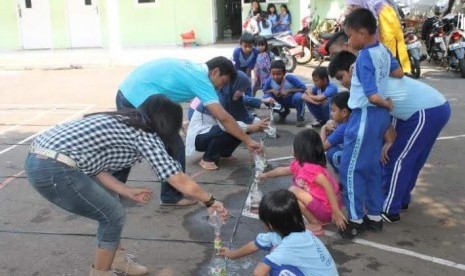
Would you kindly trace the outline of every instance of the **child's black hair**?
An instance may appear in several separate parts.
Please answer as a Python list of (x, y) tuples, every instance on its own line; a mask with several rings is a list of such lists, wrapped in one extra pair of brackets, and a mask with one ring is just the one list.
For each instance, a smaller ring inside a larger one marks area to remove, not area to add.
[(254, 42), (254, 36), (251, 34), (247, 32), (245, 32), (240, 38), (240, 44), (244, 43), (248, 43), (253, 44)]
[(270, 72), (273, 69), (279, 69), (283, 71), (285, 74), (286, 70), (286, 66), (284, 62), (285, 61), (279, 60), (274, 60), (273, 62), (272, 60), (270, 67)]
[(367, 9), (361, 8), (353, 11), (347, 16), (343, 25), (355, 30), (366, 29), (370, 35), (374, 35), (376, 32), (377, 28), (377, 24), (376, 19), (372, 12)]
[(312, 129), (307, 129), (299, 132), (295, 137), (293, 142), (293, 146), (294, 156), (296, 160), (301, 166), (305, 163), (309, 163), (316, 164), (326, 167), (326, 158), (324, 149), (322, 141), (318, 133)]
[(328, 52), (329, 52), (329, 50), (332, 45), (343, 44), (348, 42), (348, 38), (344, 31), (340, 31), (340, 32), (335, 33), (328, 41), (325, 47), (325, 51)]
[(347, 109), (349, 112), (350, 114), (351, 110), (348, 105), (349, 96), (349, 92), (343, 91), (345, 92), (340, 92), (335, 95), (332, 98), (331, 96), (330, 104), (334, 104), (336, 106), (340, 109)]
[(236, 70), (232, 62), (227, 58), (222, 56), (218, 56), (211, 59), (206, 62), (209, 71), (211, 71), (216, 68), (218, 68), (220, 73), (220, 76), (225, 75), (229, 75), (230, 77), (230, 81), (234, 81), (237, 75)]
[(265, 47), (265, 52), (268, 51), (268, 46), (267, 39), (263, 36), (257, 36), (255, 42), (256, 40), (256, 44), (257, 46), (264, 45)]
[(330, 76), (333, 77), (340, 71), (348, 71), (350, 70), (350, 66), (356, 61), (356, 56), (352, 53), (348, 51), (341, 51), (332, 58), (328, 67), (328, 71)]
[(285, 237), (294, 232), (301, 232), (305, 231), (305, 226), (300, 208), (296, 196), (291, 192), (285, 189), (279, 189), (266, 194), (261, 200), (259, 207), (259, 219), (264, 222), (271, 230), (277, 232), (281, 237)]
[(326, 67), (318, 66), (320, 67), (315, 68), (313, 72), (312, 73), (312, 77), (315, 77), (322, 80), (325, 79), (329, 80), (328, 71)]
[(267, 11), (266, 9), (268, 15), (272, 14), (271, 13), (270, 10), (272, 6), (274, 9), (274, 13), (276, 16), (277, 12), (275, 4), (271, 3), (269, 3), (267, 7)]

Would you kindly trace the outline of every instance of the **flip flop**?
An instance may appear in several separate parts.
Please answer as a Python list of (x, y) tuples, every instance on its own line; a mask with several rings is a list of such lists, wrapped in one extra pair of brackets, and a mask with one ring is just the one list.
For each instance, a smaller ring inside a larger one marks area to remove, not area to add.
[(190, 199), (182, 198), (184, 199), (182, 199), (175, 203), (165, 203), (161, 202), (160, 205), (161, 206), (181, 207), (185, 207), (192, 206), (198, 203), (198, 201)]
[(203, 169), (208, 170), (218, 170), (218, 166), (213, 162), (209, 162), (202, 160), (200, 160), (199, 164)]

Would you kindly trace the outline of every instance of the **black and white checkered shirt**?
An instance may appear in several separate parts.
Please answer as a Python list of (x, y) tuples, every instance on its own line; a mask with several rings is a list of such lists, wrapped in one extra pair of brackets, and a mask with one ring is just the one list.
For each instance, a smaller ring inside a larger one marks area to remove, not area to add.
[(32, 146), (53, 150), (57, 151), (73, 159), (77, 164), (79, 170), (88, 175), (94, 175), (103, 171), (113, 172), (133, 165), (137, 162), (141, 162), (144, 157), (152, 166), (159, 179), (164, 180), (177, 173), (182, 171), (181, 165), (168, 154), (162, 141), (158, 135), (146, 132), (129, 127), (114, 117), (107, 115), (100, 114), (87, 117), (82, 119), (59, 125), (37, 137), (33, 142)]

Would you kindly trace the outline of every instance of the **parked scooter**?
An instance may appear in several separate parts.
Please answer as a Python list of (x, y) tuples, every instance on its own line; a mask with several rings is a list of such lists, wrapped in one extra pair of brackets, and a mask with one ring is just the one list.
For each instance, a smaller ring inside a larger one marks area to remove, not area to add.
[(404, 29), (404, 38), (411, 65), (411, 74), (413, 78), (419, 78), (421, 73), (420, 63), (422, 59), (421, 52), (421, 43), (420, 41), (411, 29)]
[(266, 36), (268, 42), (268, 46), (270, 50), (275, 54), (276, 59), (280, 59), (283, 60), (286, 66), (286, 72), (293, 72), (297, 66), (296, 55), (300, 54), (300, 50), (297, 43), (289, 32), (284, 32), (282, 33), (277, 33), (270, 36)]
[(312, 54), (310, 48), (310, 44), (309, 35), (312, 18), (311, 16), (305, 16), (301, 21), (301, 30), (297, 32), (297, 33), (294, 37), (294, 38), (298, 45), (300, 45), (300, 52), (297, 56), (296, 54), (296, 59), (298, 64), (305, 64), (309, 63), (312, 59)]
[[(444, 64), (447, 53), (447, 51), (445, 39), (446, 33), (444, 29), (444, 25), (442, 21), (436, 16), (434, 17), (428, 18), (424, 25), (424, 29), (422, 31), (425, 42), (426, 47), (429, 58), (429, 62), (434, 61), (441, 61), (442, 64)], [(427, 25), (428, 30), (425, 29)]]
[(465, 27), (465, 18), (463, 14), (459, 14), (451, 19), (445, 19), (445, 24), (451, 25), (452, 29), (446, 38), (448, 53), (447, 51), (448, 63), (448, 68), (454, 70), (459, 71), (462, 78), (465, 78), (465, 32), (463, 31)]

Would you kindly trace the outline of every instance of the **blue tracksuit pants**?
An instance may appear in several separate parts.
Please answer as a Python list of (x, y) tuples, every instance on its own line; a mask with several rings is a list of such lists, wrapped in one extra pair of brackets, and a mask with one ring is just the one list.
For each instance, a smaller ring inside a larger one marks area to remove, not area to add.
[(410, 203), (411, 193), (415, 185), (418, 176), (421, 169), (424, 165), (436, 139), (445, 125), (447, 124), (451, 114), (449, 103), (447, 102), (440, 106), (415, 112), (408, 120), (393, 119), (393, 124), (397, 133), (396, 139), (388, 153), (389, 161), (383, 168), (383, 183), (385, 195), (385, 199), (383, 207), (383, 211), (389, 214), (399, 214), (402, 206)]
[(361, 220), (366, 214), (374, 216), (380, 216), (382, 209), (384, 196), (382, 190), (382, 171), (380, 159), (383, 142), (384, 134), (390, 123), (390, 116), (387, 109), (376, 107), (365, 107), (352, 110), (344, 136), (344, 146), (339, 169), (340, 179), (342, 185), (345, 204), (351, 220)]

